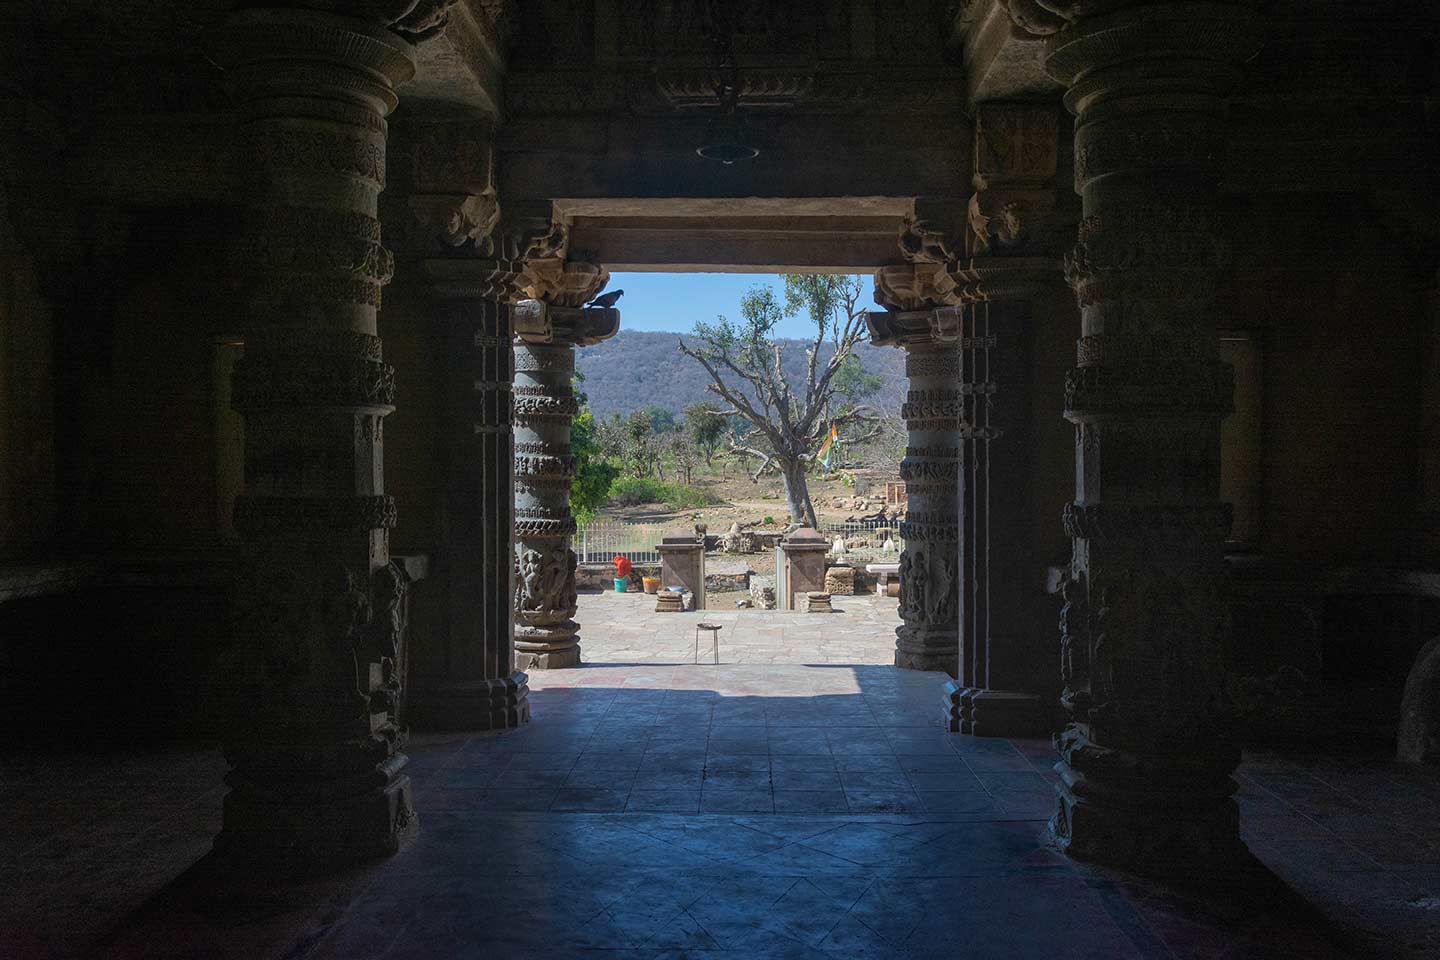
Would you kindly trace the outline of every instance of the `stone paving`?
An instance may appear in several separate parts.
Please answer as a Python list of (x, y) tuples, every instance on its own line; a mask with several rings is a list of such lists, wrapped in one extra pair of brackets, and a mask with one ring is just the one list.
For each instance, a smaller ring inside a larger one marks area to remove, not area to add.
[[(655, 613), (655, 597), (636, 593), (590, 592), (580, 594), (576, 619), (580, 624), (582, 661), (587, 664), (628, 663), (689, 663), (694, 661), (695, 624), (701, 621), (720, 624), (720, 657), (722, 663), (829, 664), (894, 664), (895, 628), (900, 624), (896, 599), (871, 595), (833, 596), (834, 614), (819, 614), (727, 608), (664, 614)], [(701, 660), (712, 660), (709, 636), (701, 633)]]
[(0, 900), (0, 957), (213, 958), (495, 958), (648, 958), (1196, 958), (1434, 957), (1440, 954), (1439, 771), (1401, 766), (1380, 757), (1250, 752), (1237, 775), (1245, 836), (1258, 862), (1223, 891), (1191, 895), (1071, 861), (1046, 845), (1042, 831), (1052, 803), (1050, 746), (1043, 741), (995, 741), (945, 735), (933, 722), (941, 676), (865, 666), (631, 664), (535, 674), (532, 724), (505, 733), (416, 737), (409, 750), (422, 831), (413, 845), (396, 857), (340, 876), (297, 884), (270, 874), (242, 884), (224, 865), (201, 858), (219, 824), (223, 763), (216, 751), (4, 759), (0, 795), (18, 828), (0, 836), (7, 890)]

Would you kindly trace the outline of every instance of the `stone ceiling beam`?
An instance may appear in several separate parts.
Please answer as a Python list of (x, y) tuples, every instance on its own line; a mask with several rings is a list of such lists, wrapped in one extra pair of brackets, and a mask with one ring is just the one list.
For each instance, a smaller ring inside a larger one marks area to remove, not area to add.
[(965, 83), (968, 99), (975, 103), (991, 100), (1036, 98), (1057, 95), (1061, 88), (1044, 70), (1044, 40), (1027, 35), (1013, 28), (1005, 0), (972, 0), (957, 13), (956, 32), (960, 39), (965, 67)]
[(495, 21), (505, 4), (476, 0), (461, 0), (448, 8), (449, 18), (444, 32), (419, 47), (415, 78), (399, 88), (407, 109), (423, 111), (429, 104), (442, 104), (448, 107), (460, 106), (476, 112), (493, 121), (498, 120), (502, 112), (502, 77), (505, 70), (506, 23)]
[(576, 217), (572, 222), (572, 243), (590, 252), (612, 270), (680, 271), (714, 269), (744, 272), (840, 272), (871, 269), (893, 259), (895, 233), (902, 218), (898, 215), (854, 217), (803, 217), (776, 215), (765, 217)]

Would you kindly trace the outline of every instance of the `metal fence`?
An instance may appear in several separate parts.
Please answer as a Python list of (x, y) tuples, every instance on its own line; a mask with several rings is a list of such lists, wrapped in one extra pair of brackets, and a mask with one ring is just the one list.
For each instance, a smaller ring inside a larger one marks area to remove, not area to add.
[(893, 540), (896, 547), (896, 554), (903, 549), (905, 544), (900, 534), (900, 522), (892, 519), (883, 521), (878, 520), (821, 522), (819, 531), (830, 541), (842, 536), (848, 544), (855, 540), (868, 541), (871, 548), (878, 551), (887, 538), (886, 531), (889, 539)]
[[(573, 544), (579, 563), (606, 563), (617, 555), (623, 555), (635, 563), (658, 563), (660, 558), (657, 546), (669, 528), (663, 524), (630, 523), (611, 520), (596, 520), (576, 533)], [(883, 546), (888, 529), (888, 538), (894, 541), (896, 557), (905, 546), (897, 520), (866, 520), (856, 521), (822, 522), (819, 531), (830, 541), (842, 536), (853, 547), (852, 541), (868, 541), (869, 549), (879, 552)]]
[(661, 524), (626, 523), (602, 520), (597, 520), (580, 529), (575, 536), (573, 545), (580, 563), (601, 563), (610, 561), (615, 555), (623, 555), (635, 563), (645, 562), (658, 563), (660, 558), (657, 548), (667, 528)]

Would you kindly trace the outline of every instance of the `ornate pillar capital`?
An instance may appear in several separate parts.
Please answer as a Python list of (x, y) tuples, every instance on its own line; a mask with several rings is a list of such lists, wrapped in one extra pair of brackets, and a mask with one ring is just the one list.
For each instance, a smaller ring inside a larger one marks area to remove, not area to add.
[(935, 308), (884, 312), (870, 311), (865, 314), (871, 342), (878, 346), (897, 346), (908, 349), (929, 347), (944, 343), (953, 343), (958, 335), (958, 308)]
[(550, 344), (574, 347), (595, 345), (615, 335), (619, 330), (620, 310), (613, 308), (587, 308), (559, 306), (536, 299), (529, 299), (518, 302), (513, 309), (515, 335), (518, 342), (535, 345)]
[[(995, 217), (986, 216), (981, 198), (987, 188), (985, 181), (976, 180), (981, 189), (966, 202), (920, 198), (916, 203), (916, 214), (903, 220), (897, 241), (904, 263), (879, 268), (874, 276), (875, 302), (899, 314), (941, 310), (975, 302), (1028, 299), (1040, 295), (1060, 279), (1060, 262), (1052, 251), (1057, 230), (1052, 189), (1024, 186), (1028, 201), (1006, 200)], [(953, 310), (939, 322), (954, 325)], [(1016, 190), (994, 196), (1019, 196)]]
[(578, 308), (593, 300), (609, 282), (609, 271), (597, 264), (555, 257), (529, 259), (526, 264), (525, 292), (537, 301), (564, 307)]
[(274, 12), (281, 13), (295, 12), (310, 17), (321, 15), (357, 20), (388, 31), (409, 43), (419, 43), (438, 36), (449, 23), (449, 11), (459, 0), (307, 0), (303, 3), (284, 0), (274, 0), (265, 7), (250, 8), (266, 13)]
[[(354, 10), (343, 7), (331, 13), (307, 8), (249, 7), (233, 10), (208, 37), (207, 53), (225, 72), (225, 85), (238, 102), (243, 115), (285, 115), (296, 106), (290, 98), (299, 97), (311, 101), (324, 97), (321, 117), (375, 128), (384, 134), (384, 117), (399, 103), (394, 87), (415, 75), (415, 49), (407, 39), (387, 28), (385, 21), (365, 17), (357, 4)], [(343, 162), (324, 140), (312, 137), (308, 143), (297, 137), (291, 149), (310, 152), (310, 159), (334, 165)], [(348, 161), (384, 182), (383, 148), (378, 155), (373, 151), (357, 151)]]

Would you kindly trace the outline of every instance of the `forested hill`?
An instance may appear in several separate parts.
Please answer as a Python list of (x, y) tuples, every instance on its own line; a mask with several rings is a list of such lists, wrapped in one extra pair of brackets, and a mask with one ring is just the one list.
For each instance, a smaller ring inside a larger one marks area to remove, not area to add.
[[(669, 332), (623, 331), (605, 342), (577, 350), (577, 366), (585, 377), (581, 388), (597, 418), (615, 411), (626, 413), (655, 403), (680, 414), (686, 406), (705, 401), (719, 402), (716, 396), (705, 389), (710, 377), (697, 363), (677, 351), (678, 334)], [(868, 401), (888, 413), (897, 413), (906, 389), (902, 350), (894, 347), (876, 347), (864, 342), (856, 351), (867, 372), (882, 377), (885, 386)], [(804, 384), (807, 342), (783, 339), (783, 367), (793, 387)], [(828, 344), (821, 349), (822, 363), (832, 352)]]

